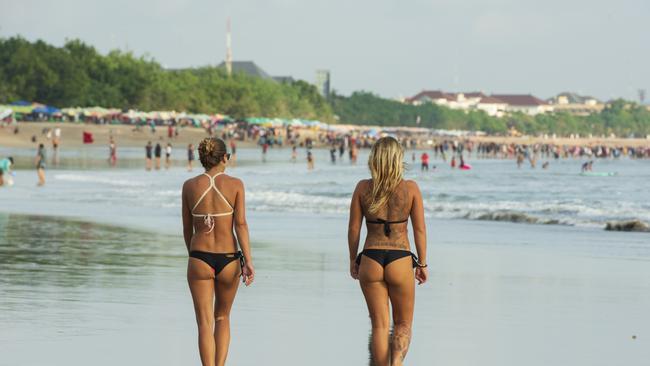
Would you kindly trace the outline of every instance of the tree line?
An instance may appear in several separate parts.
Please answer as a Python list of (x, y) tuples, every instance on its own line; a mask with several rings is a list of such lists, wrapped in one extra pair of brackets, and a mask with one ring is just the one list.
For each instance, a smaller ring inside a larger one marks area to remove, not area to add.
[(462, 111), (432, 104), (414, 106), (383, 98), (369, 92), (361, 91), (345, 96), (334, 93), (326, 101), (314, 86), (304, 81), (281, 83), (237, 73), (229, 77), (223, 69), (211, 66), (178, 70), (167, 70), (151, 58), (135, 56), (131, 53), (115, 50), (103, 56), (95, 48), (77, 40), (71, 40), (58, 48), (41, 41), (30, 42), (20, 37), (0, 39), (0, 104), (16, 100), (36, 101), (58, 107), (95, 106), (125, 109), (186, 111), (192, 113), (223, 113), (236, 118), (259, 117), (299, 118), (353, 124), (387, 126), (415, 126), (439, 129), (479, 130), (495, 134), (504, 134), (513, 129), (525, 134), (554, 133), (565, 135), (577, 133), (598, 135), (643, 136), (650, 134), (650, 112), (644, 106), (621, 100), (610, 103), (602, 112), (584, 116), (577, 116), (566, 113), (556, 113), (533, 116), (514, 114), (500, 118), (492, 117), (481, 111)]
[(577, 116), (564, 112), (544, 114), (532, 116), (521, 113), (515, 113), (499, 118), (490, 116), (481, 110), (470, 111), (456, 110), (433, 104), (412, 105), (382, 98), (369, 92), (355, 92), (349, 97), (333, 94), (331, 101), (334, 112), (342, 122), (360, 124), (386, 126), (401, 126), (422, 127), (439, 129), (479, 130), (494, 134), (504, 134), (513, 129), (523, 134), (537, 134), (541, 133), (565, 135), (580, 134), (608, 135), (613, 134), (624, 137), (632, 136), (643, 137), (650, 134), (650, 111), (644, 106), (624, 100), (616, 100), (610, 103), (599, 113), (594, 113), (588, 116)]
[(332, 120), (332, 111), (330, 106), (313, 85), (302, 81), (283, 83), (252, 77), (242, 73), (237, 73), (229, 77), (223, 69), (212, 66), (179, 70), (167, 70), (154, 60), (144, 57), (135, 57), (132, 53), (116, 50), (102, 56), (95, 48), (77, 40), (68, 41), (61, 47), (56, 47), (41, 41), (30, 42), (20, 37), (0, 39), (0, 104), (16, 100), (34, 101), (59, 107), (94, 106), (123, 109), (188, 111), (192, 113), (225, 114), (238, 118), (256, 116)]

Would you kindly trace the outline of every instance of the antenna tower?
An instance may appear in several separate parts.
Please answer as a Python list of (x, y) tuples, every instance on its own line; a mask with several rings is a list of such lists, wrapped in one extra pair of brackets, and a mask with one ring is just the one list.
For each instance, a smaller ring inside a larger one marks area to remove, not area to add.
[(226, 70), (229, 77), (232, 73), (232, 63), (231, 32), (231, 21), (230, 17), (228, 17), (227, 21), (227, 25), (226, 46), (227, 47), (226, 54), (226, 58), (225, 62), (226, 66)]

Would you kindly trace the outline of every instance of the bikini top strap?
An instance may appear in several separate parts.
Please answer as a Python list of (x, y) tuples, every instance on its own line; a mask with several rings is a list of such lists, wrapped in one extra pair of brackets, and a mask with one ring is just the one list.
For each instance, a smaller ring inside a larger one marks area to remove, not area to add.
[(214, 189), (219, 195), (228, 205), (231, 209), (232, 211), (232, 207), (230, 204), (221, 193), (217, 188), (214, 181), (217, 176), (224, 174), (223, 172), (220, 172), (214, 175), (215, 176), (210, 176), (207, 172), (203, 172), (205, 173), (201, 174), (207, 176), (210, 182), (209, 186), (203, 193), (197, 201), (193, 207), (191, 211), (193, 213), (196, 208), (204, 198), (211, 189)]

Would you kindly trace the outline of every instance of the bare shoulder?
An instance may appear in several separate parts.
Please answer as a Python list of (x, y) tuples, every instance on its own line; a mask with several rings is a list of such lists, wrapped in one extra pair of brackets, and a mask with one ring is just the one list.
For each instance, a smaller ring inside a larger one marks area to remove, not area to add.
[(183, 188), (182, 186), (183, 191), (195, 188), (197, 183), (200, 178), (204, 176), (205, 175), (202, 174), (195, 176), (188, 179), (183, 183)]
[(416, 181), (412, 180), (404, 180), (404, 182), (409, 192), (416, 193), (420, 191), (419, 187)]
[(371, 179), (362, 179), (357, 183), (356, 188), (357, 190), (362, 189), (367, 189), (371, 181)]
[(228, 184), (233, 186), (238, 189), (245, 187), (243, 181), (239, 178), (232, 176), (228, 175), (224, 175), (224, 176), (226, 179)]

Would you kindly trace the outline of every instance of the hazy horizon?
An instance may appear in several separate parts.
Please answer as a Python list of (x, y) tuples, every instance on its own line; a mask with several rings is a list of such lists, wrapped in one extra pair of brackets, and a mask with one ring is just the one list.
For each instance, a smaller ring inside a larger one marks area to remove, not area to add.
[(413, 95), (424, 89), (452, 91), (483, 91), (487, 93), (530, 93), (545, 99), (566, 90), (606, 100), (619, 97), (638, 101), (637, 89), (650, 89), (650, 51), (644, 26), (650, 18), (650, 4), (640, 0), (622, 0), (615, 4), (603, 1), (572, 0), (568, 2), (549, 0), (541, 7), (529, 0), (467, 1), (460, 4), (449, 0), (432, 1), (414, 0), (409, 4), (385, 0), (376, 1), (360, 0), (351, 3), (335, 0), (325, 3), (306, 0), (274, 0), (246, 3), (229, 0), (217, 4), (202, 0), (172, 0), (161, 3), (145, 0), (139, 2), (70, 0), (55, 3), (44, 0), (34, 0), (26, 2), (2, 4), (3, 11), (0, 15), (0, 37), (22, 36), (32, 41), (38, 39), (60, 46), (68, 39), (80, 39), (104, 53), (112, 49), (130, 50), (137, 56), (149, 55), (165, 67), (176, 68), (216, 65), (225, 59), (226, 19), (232, 17), (233, 60), (251, 60), (271, 75), (289, 75), (313, 83), (316, 69), (329, 69), (332, 74), (332, 88), (345, 95), (357, 90), (367, 90), (389, 98)]

